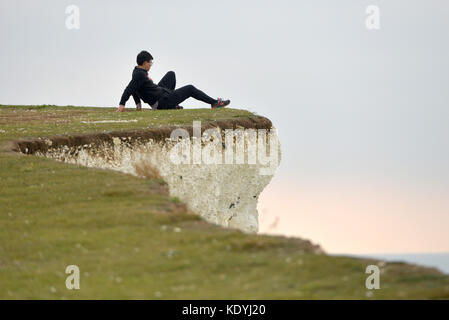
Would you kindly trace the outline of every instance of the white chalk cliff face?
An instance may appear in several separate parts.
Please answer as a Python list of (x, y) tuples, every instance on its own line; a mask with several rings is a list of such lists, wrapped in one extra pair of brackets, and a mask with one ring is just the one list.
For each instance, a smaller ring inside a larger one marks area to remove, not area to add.
[[(163, 141), (136, 141), (129, 138), (114, 137), (112, 142), (104, 142), (74, 147), (49, 148), (46, 152), (40, 151), (35, 154), (66, 162), (87, 166), (115, 170), (138, 176), (142, 175), (140, 168), (155, 168), (168, 184), (170, 195), (178, 197), (192, 211), (200, 215), (209, 222), (253, 233), (258, 232), (258, 219), (257, 202), (260, 194), (271, 180), (280, 161), (280, 146), (276, 130), (259, 130), (257, 138), (253, 140), (255, 129), (245, 129), (242, 140), (226, 138), (222, 130), (212, 139), (200, 139), (193, 137), (175, 140), (168, 138)], [(267, 141), (267, 146), (263, 147), (263, 141)], [(244, 141), (243, 147), (238, 141)]]

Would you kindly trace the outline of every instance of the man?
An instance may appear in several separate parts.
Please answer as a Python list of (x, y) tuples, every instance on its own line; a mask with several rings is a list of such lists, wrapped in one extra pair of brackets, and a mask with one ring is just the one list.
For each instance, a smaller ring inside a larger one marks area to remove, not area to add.
[(179, 104), (188, 98), (191, 97), (204, 102), (210, 104), (212, 108), (221, 108), (230, 104), (230, 100), (224, 100), (220, 98), (214, 99), (192, 85), (188, 85), (175, 89), (176, 82), (175, 73), (172, 71), (167, 72), (166, 74), (157, 85), (153, 83), (152, 79), (147, 75), (153, 63), (153, 57), (148, 51), (142, 51), (137, 56), (137, 62), (138, 66), (135, 67), (132, 74), (132, 79), (123, 92), (117, 112), (123, 112), (125, 109), (125, 105), (131, 94), (136, 104), (136, 110), (141, 110), (141, 99), (146, 103), (150, 104), (153, 109), (183, 109)]

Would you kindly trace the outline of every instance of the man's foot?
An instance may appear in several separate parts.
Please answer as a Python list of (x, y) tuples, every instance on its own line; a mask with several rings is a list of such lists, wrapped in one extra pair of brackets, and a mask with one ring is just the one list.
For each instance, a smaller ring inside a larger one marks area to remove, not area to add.
[(123, 106), (119, 106), (117, 110), (115, 111), (118, 112), (124, 112), (125, 111), (125, 107)]
[(217, 98), (218, 102), (216, 103), (211, 105), (211, 108), (222, 108), (230, 104), (230, 100), (224, 100), (221, 98)]
[(179, 105), (177, 105), (176, 104), (175, 109), (183, 109), (183, 107)]

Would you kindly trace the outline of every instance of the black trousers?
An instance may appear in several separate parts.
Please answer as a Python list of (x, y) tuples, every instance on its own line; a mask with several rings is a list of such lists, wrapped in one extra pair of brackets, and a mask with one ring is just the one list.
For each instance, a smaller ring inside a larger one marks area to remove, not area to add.
[(217, 101), (192, 85), (188, 85), (175, 89), (176, 83), (176, 79), (174, 71), (168, 71), (157, 85), (171, 90), (170, 94), (165, 91), (158, 101), (158, 109), (173, 109), (182, 102), (191, 97), (209, 104), (213, 104), (217, 102)]

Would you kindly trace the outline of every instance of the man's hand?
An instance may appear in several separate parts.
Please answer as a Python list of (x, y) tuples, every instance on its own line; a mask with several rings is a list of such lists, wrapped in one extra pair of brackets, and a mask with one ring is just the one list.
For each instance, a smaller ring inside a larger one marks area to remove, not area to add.
[(125, 106), (124, 105), (120, 105), (116, 111), (117, 112), (124, 112), (125, 110)]
[(136, 105), (136, 111), (141, 111), (142, 109), (141, 103), (137, 104)]

